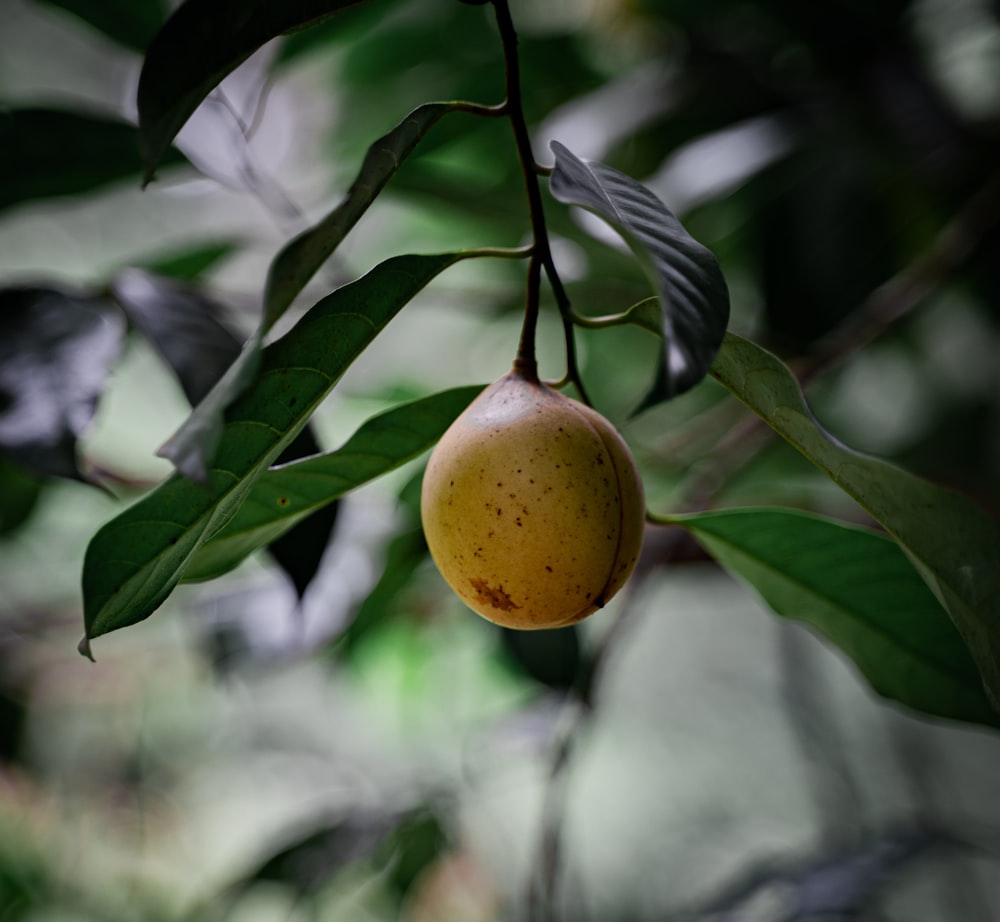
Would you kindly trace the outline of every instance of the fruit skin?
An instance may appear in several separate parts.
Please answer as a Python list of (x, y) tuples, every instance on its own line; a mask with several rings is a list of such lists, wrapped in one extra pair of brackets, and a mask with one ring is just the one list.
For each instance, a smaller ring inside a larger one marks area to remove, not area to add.
[(424, 532), (435, 564), (449, 585), (475, 612), (500, 625), (523, 630), (571, 625), (598, 610), (623, 586), (634, 568), (642, 544), (645, 504), (641, 479), (629, 449), (614, 427), (601, 414), (545, 385), (516, 367), (484, 390), (444, 434), (430, 457), (423, 481), (421, 507)]

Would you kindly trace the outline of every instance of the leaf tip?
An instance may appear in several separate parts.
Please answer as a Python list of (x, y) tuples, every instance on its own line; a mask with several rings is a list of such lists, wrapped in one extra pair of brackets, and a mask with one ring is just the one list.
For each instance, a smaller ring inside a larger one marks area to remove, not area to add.
[(77, 648), (79, 653), (91, 662), (96, 662), (91, 649), (89, 635), (84, 635), (84, 636), (79, 643)]

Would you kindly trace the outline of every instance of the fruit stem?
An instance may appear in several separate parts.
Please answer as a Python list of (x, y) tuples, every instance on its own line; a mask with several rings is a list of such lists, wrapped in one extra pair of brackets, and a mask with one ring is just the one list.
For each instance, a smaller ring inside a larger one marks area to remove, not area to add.
[(535, 162), (522, 101), (517, 45), (518, 39), (507, 0), (492, 0), (504, 55), (506, 96), (504, 105), (512, 127), (526, 190), (532, 233), (534, 256), (529, 266), (524, 322), (515, 367), (537, 380), (537, 365), (535, 353), (535, 338), (539, 308), (540, 273), (543, 268), (553, 288), (561, 313), (565, 316), (569, 303), (557, 273), (551, 253), (538, 175), (543, 172)]
[(527, 276), (525, 311), (517, 355), (514, 362), (514, 370), (527, 380), (534, 382), (538, 381), (537, 362), (535, 344), (537, 324), (539, 312), (539, 295), (542, 261), (536, 250), (530, 258)]

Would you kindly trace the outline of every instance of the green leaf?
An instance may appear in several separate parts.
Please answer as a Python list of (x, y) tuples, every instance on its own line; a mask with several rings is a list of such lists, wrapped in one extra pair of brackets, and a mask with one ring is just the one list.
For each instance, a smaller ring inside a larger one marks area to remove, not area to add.
[(169, 253), (152, 258), (137, 267), (157, 275), (169, 277), (184, 281), (193, 281), (238, 250), (239, 244), (235, 240), (229, 241), (208, 242), (178, 251)]
[(165, 4), (160, 0), (41, 0), (46, 3), (64, 9), (115, 41), (142, 53), (163, 22), (166, 11)]
[[(0, 110), (0, 210), (32, 200), (89, 193), (114, 182), (138, 175), (141, 169), (135, 126), (114, 118), (43, 108)], [(178, 152), (171, 148), (167, 157), (170, 164), (187, 162)]]
[(171, 461), (180, 473), (189, 479), (203, 486), (208, 482), (209, 464), (218, 447), (223, 434), (226, 410), (253, 382), (260, 366), (265, 332), (262, 326), (243, 345), (236, 358), (197, 404), (194, 409), (177, 430), (157, 451), (157, 455)]
[(358, 175), (343, 201), (318, 224), (290, 242), (275, 258), (270, 267), (265, 292), (263, 318), (259, 328), (211, 392), (160, 450), (158, 454), (171, 460), (183, 474), (201, 483), (207, 475), (207, 459), (214, 450), (220, 435), (224, 410), (253, 379), (265, 336), (314, 274), (365, 212), (394, 173), (428, 130), (446, 113), (461, 107), (454, 103), (431, 103), (417, 108), (387, 134), (372, 144), (367, 152)]
[(668, 399), (691, 388), (705, 377), (723, 338), (729, 318), (729, 297), (727, 285), (714, 254), (689, 235), (671, 211), (645, 185), (601, 163), (581, 160), (556, 141), (551, 146), (556, 158), (549, 186), (554, 197), (563, 203), (585, 207), (610, 223), (622, 235), (653, 282), (661, 307), (661, 327), (664, 343), (659, 399)]
[(366, 421), (340, 449), (273, 468), (261, 476), (238, 511), (222, 530), (202, 546), (185, 571), (185, 580), (213, 579), (236, 566), (252, 552), (271, 543), (299, 521), (351, 490), (396, 468), (432, 447), (452, 422), (481, 390), (481, 385), (456, 388), (393, 408)]
[(149, 45), (138, 85), (140, 139), (146, 182), (150, 181), (162, 157), (177, 133), (214, 87), (257, 49), (278, 36), (319, 23), (330, 16), (364, 0), (300, 0), (276, 3), (271, 0), (187, 0), (173, 14)]
[(755, 587), (777, 614), (811, 625), (851, 658), (877, 693), (921, 712), (950, 719), (1000, 726), (1000, 717), (991, 708), (974, 663), (948, 615), (896, 543), (878, 533), (791, 509), (751, 508), (669, 517), (669, 521), (690, 531), (717, 561)]
[(0, 539), (5, 538), (29, 520), (43, 491), (44, 481), (13, 462), (2, 452), (0, 452)]
[(281, 316), (312, 277), (354, 226), (426, 133), (444, 115), (460, 107), (455, 103), (429, 103), (421, 106), (409, 113), (405, 119), (369, 147), (360, 170), (343, 201), (320, 222), (294, 239), (276, 256), (269, 269), (264, 300), (264, 324), (269, 327)]
[(89, 639), (147, 618), (170, 595), (196, 551), (233, 516), (260, 475), (297, 434), (346, 369), (402, 307), (436, 275), (468, 254), (449, 254), (396, 257), (383, 262), (360, 279), (332, 293), (309, 310), (289, 332), (262, 351), (259, 374), (249, 389), (230, 407), (213, 466), (203, 486), (176, 474), (98, 531), (86, 551), (83, 575), (85, 635), (81, 650), (88, 653)]
[(951, 617), (970, 650), (993, 706), (1000, 711), (1000, 524), (965, 497), (921, 479), (889, 463), (849, 449), (825, 431), (812, 416), (797, 381), (786, 366), (768, 352), (738, 336), (728, 333), (711, 370), (714, 377), (861, 505), (899, 542)]

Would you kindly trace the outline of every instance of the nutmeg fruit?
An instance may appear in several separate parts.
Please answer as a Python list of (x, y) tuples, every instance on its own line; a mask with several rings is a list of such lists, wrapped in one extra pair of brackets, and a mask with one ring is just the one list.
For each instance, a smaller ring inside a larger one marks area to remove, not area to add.
[(610, 422), (597, 412), (547, 385), (516, 367), (485, 389), (451, 425), (431, 454), (422, 485), (421, 508), (423, 527), (432, 557), (445, 580), (465, 603), (489, 621), (516, 629), (539, 629), (571, 625), (601, 608), (623, 586), (635, 566), (642, 543), (645, 509), (642, 481), (629, 448)]

